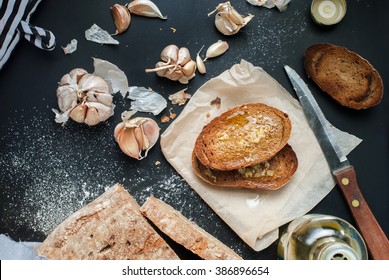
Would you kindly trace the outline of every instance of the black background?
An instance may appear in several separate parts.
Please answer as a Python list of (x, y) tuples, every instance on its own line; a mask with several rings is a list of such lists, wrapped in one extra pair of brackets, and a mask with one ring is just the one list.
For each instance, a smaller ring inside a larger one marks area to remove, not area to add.
[[(310, 1), (292, 0), (285, 12), (252, 6), (244, 1), (230, 1), (242, 15), (253, 14), (254, 19), (235, 36), (223, 36), (215, 29), (212, 17), (206, 16), (220, 1), (176, 0), (154, 1), (168, 20), (164, 20), (133, 16), (130, 28), (116, 39), (121, 42), (118, 46), (100, 45), (86, 40), (83, 32), (95, 23), (112, 34), (115, 30), (110, 8), (116, 1), (57, 1), (49, 0), (41, 3), (31, 20), (33, 24), (49, 29), (56, 35), (57, 47), (52, 53), (39, 50), (22, 39), (0, 73), (0, 175), (1, 215), (0, 232), (8, 234), (13, 239), (27, 241), (43, 241), (46, 235), (67, 216), (102, 193), (106, 187), (119, 182), (142, 204), (148, 195), (153, 194), (160, 197), (239, 253), (246, 259), (277, 259), (276, 242), (261, 252), (253, 251), (181, 180), (175, 171), (165, 160), (157, 143), (145, 160), (137, 161), (122, 154), (114, 141), (113, 129), (120, 120), (120, 113), (130, 107), (130, 102), (116, 93), (114, 100), (117, 106), (114, 116), (98, 126), (90, 127), (69, 121), (64, 127), (55, 123), (51, 108), (57, 108), (56, 91), (58, 80), (76, 66), (93, 73), (93, 56), (113, 62), (126, 73), (130, 85), (150, 87), (165, 97), (186, 87), (151, 73), (145, 73), (143, 69), (152, 67), (159, 59), (160, 52), (168, 44), (188, 47), (193, 58), (202, 45), (208, 46), (220, 39), (228, 41), (230, 47), (226, 55), (207, 61), (207, 74), (197, 74), (189, 83), (187, 92), (193, 94), (204, 83), (244, 59), (264, 69), (292, 94), (292, 89), (283, 69), (284, 64), (290, 65), (306, 80), (328, 120), (340, 129), (360, 137), (364, 140), (348, 157), (356, 169), (360, 188), (385, 233), (389, 236), (389, 190), (388, 99), (385, 95), (380, 105), (370, 109), (358, 111), (342, 107), (317, 88), (307, 77), (303, 68), (303, 52), (313, 43), (327, 42), (347, 47), (367, 59), (380, 73), (387, 89), (389, 77), (388, 43), (389, 25), (388, 20), (389, 4), (385, 1), (348, 1), (347, 15), (337, 26), (319, 27), (310, 18)], [(353, 223), (340, 192), (337, 187), (310, 212), (334, 215)], [(78, 39), (78, 51), (66, 56), (60, 48), (74, 39)], [(169, 124), (160, 124), (160, 117), (171, 108), (178, 115), (183, 108), (168, 102), (168, 108), (156, 118), (163, 132)], [(177, 247), (183, 258), (194, 258), (191, 254)], [(154, 165), (159, 160), (161, 165)]]

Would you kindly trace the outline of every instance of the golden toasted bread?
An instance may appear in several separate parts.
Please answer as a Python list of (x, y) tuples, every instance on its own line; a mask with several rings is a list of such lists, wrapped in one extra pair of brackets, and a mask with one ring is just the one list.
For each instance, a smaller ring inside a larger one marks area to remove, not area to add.
[(242, 168), (236, 170), (224, 171), (212, 169), (201, 164), (195, 154), (192, 155), (192, 163), (194, 172), (203, 180), (213, 185), (227, 187), (238, 187), (254, 189), (273, 190), (280, 188), (287, 184), (297, 169), (298, 163), (296, 155), (291, 146), (287, 144), (284, 148), (273, 157), (267, 161), (250, 166)]
[(212, 169), (223, 170), (232, 170), (242, 168), (265, 161), (271, 158), (281, 150), (286, 144), (290, 136), (291, 130), (291, 123), (287, 114), (273, 107), (260, 103), (253, 103), (251, 104), (244, 104), (233, 108), (223, 113), (214, 119), (204, 127), (195, 142), (194, 152), (201, 164)]
[(383, 96), (383, 85), (382, 78), (369, 62), (356, 53), (342, 47), (330, 44), (315, 44), (306, 49), (304, 56), (304, 63), (306, 71), (309, 77), (313, 79), (317, 85), (339, 103), (344, 106), (355, 109), (365, 109), (379, 104)]

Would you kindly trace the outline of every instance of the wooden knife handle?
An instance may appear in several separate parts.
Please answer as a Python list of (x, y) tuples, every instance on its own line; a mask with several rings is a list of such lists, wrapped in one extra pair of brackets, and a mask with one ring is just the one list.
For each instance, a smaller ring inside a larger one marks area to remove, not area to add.
[(388, 239), (378, 223), (366, 202), (358, 186), (356, 179), (356, 175), (353, 165), (339, 171), (334, 172), (335, 179), (340, 187), (353, 216), (358, 229), (364, 239), (369, 252), (371, 259), (382, 259), (389, 260), (389, 243)]

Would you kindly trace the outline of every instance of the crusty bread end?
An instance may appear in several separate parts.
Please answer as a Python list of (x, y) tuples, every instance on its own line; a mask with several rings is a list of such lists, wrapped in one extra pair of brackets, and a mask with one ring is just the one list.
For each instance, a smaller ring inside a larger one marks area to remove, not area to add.
[(107, 259), (112, 260), (120, 260), (127, 259), (136, 260), (143, 259), (150, 260), (167, 259), (179, 259), (175, 253), (150, 225), (140, 212), (140, 207), (132, 197), (122, 186), (117, 184), (108, 190), (96, 199), (71, 215), (57, 227), (53, 231), (36, 250), (37, 254), (45, 257), (49, 259), (75, 259), (80, 260), (84, 259), (95, 260)]
[(206, 260), (238, 260), (242, 258), (220, 241), (192, 222), (190, 221), (179, 212), (172, 207), (161, 200), (151, 196), (147, 200), (140, 208), (141, 212), (159, 228), (163, 232), (175, 241), (202, 258)]

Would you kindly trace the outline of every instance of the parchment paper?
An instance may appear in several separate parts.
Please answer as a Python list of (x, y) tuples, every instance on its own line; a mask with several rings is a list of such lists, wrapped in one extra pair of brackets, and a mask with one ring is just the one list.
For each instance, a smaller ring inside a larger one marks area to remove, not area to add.
[[(260, 67), (255, 67), (243, 59), (240, 64), (236, 64), (230, 69), (210, 80), (200, 87), (190, 100), (180, 115), (165, 131), (161, 136), (161, 146), (163, 154), (176, 170), (187, 182), (224, 221), (250, 246), (257, 251), (264, 249), (278, 238), (278, 228), (294, 219), (307, 213), (327, 195), (336, 184), (321, 149), (306, 119), (299, 102), (291, 96), (288, 92)], [(278, 108), (287, 113), (292, 121), (292, 131), (289, 143), (297, 154), (299, 166), (291, 181), (283, 188), (273, 191), (265, 191), (216, 187), (206, 183), (197, 177), (191, 167), (191, 156), (196, 139), (205, 124), (228, 109), (241, 104), (259, 102)], [(334, 127), (334, 133), (337, 137), (339, 145), (346, 155), (353, 150), (361, 141), (357, 137), (341, 131)], [(218, 97), (222, 100), (219, 109), (210, 102)]]

